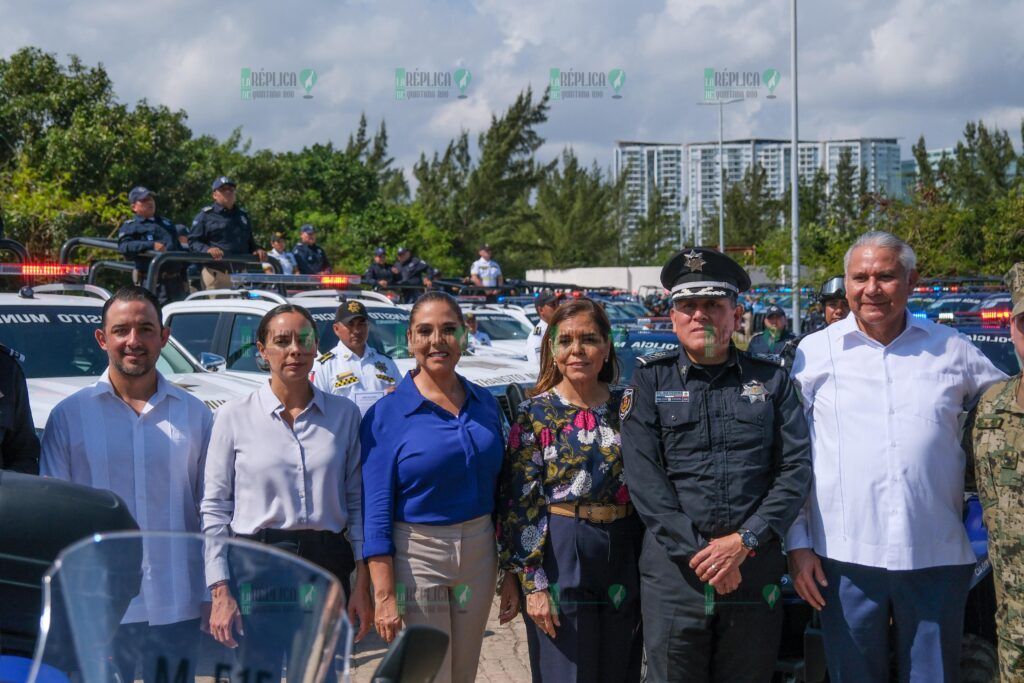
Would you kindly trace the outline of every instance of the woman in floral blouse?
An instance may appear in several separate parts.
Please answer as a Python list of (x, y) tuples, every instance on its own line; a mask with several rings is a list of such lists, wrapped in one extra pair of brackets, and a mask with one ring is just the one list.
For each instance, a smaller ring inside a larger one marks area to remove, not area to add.
[(512, 427), (500, 482), (498, 539), (502, 567), (518, 577), (527, 602), (524, 616), (534, 681), (638, 681), (641, 650), (638, 559), (643, 527), (634, 510), (623, 477), (618, 411), (620, 396), (609, 391), (617, 370), (608, 317), (601, 306), (586, 297), (560, 305), (546, 332), (541, 353), (541, 373), (530, 399), (519, 406), (516, 423)]

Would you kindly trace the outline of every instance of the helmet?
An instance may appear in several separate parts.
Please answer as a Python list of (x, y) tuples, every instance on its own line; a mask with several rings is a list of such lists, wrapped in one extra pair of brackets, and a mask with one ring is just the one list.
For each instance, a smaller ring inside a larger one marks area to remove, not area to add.
[(819, 298), (822, 302), (834, 299), (845, 298), (846, 294), (844, 276), (835, 276), (826, 281), (821, 287), (819, 291)]

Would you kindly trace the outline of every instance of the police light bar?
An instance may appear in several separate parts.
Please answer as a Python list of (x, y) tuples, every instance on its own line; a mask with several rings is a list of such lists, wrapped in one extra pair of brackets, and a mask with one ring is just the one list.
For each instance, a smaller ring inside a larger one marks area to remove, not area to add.
[(981, 311), (981, 319), (986, 322), (1002, 322), (1004, 321), (1009, 322), (1010, 318), (1011, 310), (999, 310), (995, 311)]
[(231, 278), (232, 284), (265, 284), (288, 285), (317, 285), (335, 287), (339, 286), (358, 285), (361, 281), (361, 276), (356, 275), (328, 274), (323, 275), (299, 274), (284, 275), (260, 273), (232, 273)]
[(0, 263), (0, 276), (46, 277), (87, 276), (89, 271), (89, 265), (57, 263)]

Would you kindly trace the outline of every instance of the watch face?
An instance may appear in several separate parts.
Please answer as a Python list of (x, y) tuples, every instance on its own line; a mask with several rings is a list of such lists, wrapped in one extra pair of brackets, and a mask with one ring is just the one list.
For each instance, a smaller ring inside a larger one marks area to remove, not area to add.
[(741, 536), (741, 540), (744, 546), (748, 548), (752, 549), (757, 547), (758, 543), (756, 535), (752, 532), (748, 530), (744, 532)]

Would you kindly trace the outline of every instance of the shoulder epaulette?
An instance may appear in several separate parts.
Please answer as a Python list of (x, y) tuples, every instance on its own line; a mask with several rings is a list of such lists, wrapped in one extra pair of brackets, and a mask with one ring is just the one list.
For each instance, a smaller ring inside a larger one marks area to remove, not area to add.
[(209, 212), (213, 210), (214, 206), (213, 205), (209, 205), (204, 207), (201, 209), (201, 212)]
[(670, 359), (674, 361), (679, 355), (679, 349), (669, 350), (660, 351), (642, 356), (636, 358), (636, 362), (641, 367), (645, 367), (659, 362), (663, 362)]
[(25, 356), (21, 353), (14, 349), (7, 346), (3, 344), (0, 344), (0, 355), (6, 355), (11, 357), (15, 359), (20, 362), (25, 362)]
[(772, 365), (776, 367), (785, 367), (781, 355), (775, 354), (769, 354), (751, 353), (747, 352), (747, 356), (751, 359)]
[(322, 364), (325, 363), (336, 356), (333, 352), (326, 352), (320, 356), (316, 361)]

